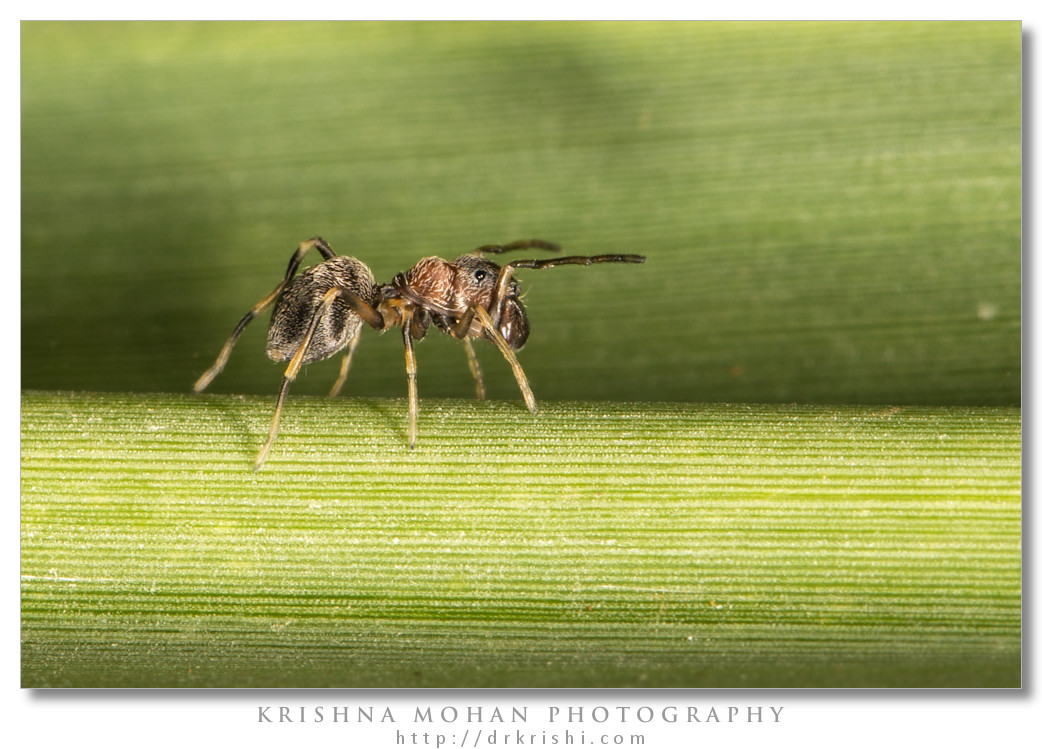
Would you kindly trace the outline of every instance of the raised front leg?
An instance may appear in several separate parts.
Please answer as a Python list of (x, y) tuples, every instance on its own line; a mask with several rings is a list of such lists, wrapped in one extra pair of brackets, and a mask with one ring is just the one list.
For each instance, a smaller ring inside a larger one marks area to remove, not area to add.
[(626, 254), (605, 254), (594, 256), (568, 256), (541, 260), (525, 259), (510, 261), (501, 268), (497, 277), (495, 290), (491, 301), (488, 307), (494, 323), (498, 328), (500, 322), (499, 315), (501, 308), (500, 301), (506, 297), (508, 288), (513, 276), (513, 272), (515, 268), (532, 269), (543, 269), (566, 265), (588, 265), (604, 263), (644, 263), (646, 258), (640, 255)]
[(537, 412), (537, 408), (535, 398), (525, 374), (513, 350), (500, 333), (489, 314), (482, 306), (473, 305), (473, 313), (485, 330), (488, 336), (497, 346), (510, 366), (516, 379), (527, 407), (533, 414)]
[(592, 264), (607, 263), (645, 263), (646, 256), (630, 254), (604, 254), (593, 256), (567, 256), (542, 260), (523, 259), (509, 262), (506, 267), (533, 269), (541, 269), (554, 267), (562, 265), (582, 265), (587, 266)]
[(498, 254), (525, 249), (539, 249), (554, 252), (561, 252), (560, 246), (555, 243), (537, 239), (531, 239), (529, 240), (517, 240), (504, 245), (485, 245), (473, 250), (474, 254)]

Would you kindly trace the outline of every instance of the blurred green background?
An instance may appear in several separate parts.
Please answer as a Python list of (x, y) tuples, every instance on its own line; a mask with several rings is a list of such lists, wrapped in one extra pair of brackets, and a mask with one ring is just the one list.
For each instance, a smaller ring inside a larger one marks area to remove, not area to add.
[[(533, 333), (521, 359), (539, 399), (585, 398), (635, 400), (970, 404), (1020, 404), (1020, 23), (956, 23), (23, 23), (22, 36), (22, 387), (185, 392), (213, 359), (238, 318), (277, 283), (296, 244), (317, 233), (341, 253), (360, 257), (383, 282), (427, 254), (454, 257), (481, 244), (531, 237), (555, 240), (574, 253), (646, 253), (648, 264), (524, 272)], [(366, 334), (344, 395), (403, 397), (405, 386), (400, 340)], [(418, 347), (421, 396), (467, 396), (474, 390), (460, 344), (435, 334)], [(262, 354), (266, 319), (249, 329), (212, 392), (275, 393), (282, 370)], [(492, 398), (519, 398), (512, 376), (493, 347), (482, 347)], [(324, 393), (337, 374), (335, 360), (307, 367), (293, 392)]]

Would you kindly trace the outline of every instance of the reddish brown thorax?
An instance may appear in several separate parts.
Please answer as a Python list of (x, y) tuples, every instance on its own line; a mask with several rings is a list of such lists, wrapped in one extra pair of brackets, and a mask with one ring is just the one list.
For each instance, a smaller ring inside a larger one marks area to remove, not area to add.
[(438, 257), (428, 257), (421, 260), (406, 272), (395, 277), (393, 284), (398, 292), (404, 297), (437, 313), (459, 317), (472, 305), (476, 303), (488, 310), (492, 303), (499, 266), (476, 256), (465, 255), (450, 263)]
[(446, 312), (455, 309), (455, 305), (451, 304), (452, 290), (454, 273), (450, 264), (438, 257), (433, 256), (422, 259), (406, 272), (396, 275), (393, 283), (397, 290), (412, 301), (423, 300), (444, 308)]

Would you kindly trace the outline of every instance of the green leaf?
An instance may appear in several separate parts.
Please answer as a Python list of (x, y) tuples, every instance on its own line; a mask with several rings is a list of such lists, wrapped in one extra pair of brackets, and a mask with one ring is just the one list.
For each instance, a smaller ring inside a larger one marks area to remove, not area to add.
[(534, 417), (520, 403), (422, 399), (419, 447), (405, 446), (405, 400), (291, 398), (270, 462), (257, 474), (251, 464), (267, 429), (274, 398), (29, 392), (22, 397), (22, 686), (1018, 686), (1020, 681), (1020, 410), (1012, 408), (913, 408), (546, 403)]

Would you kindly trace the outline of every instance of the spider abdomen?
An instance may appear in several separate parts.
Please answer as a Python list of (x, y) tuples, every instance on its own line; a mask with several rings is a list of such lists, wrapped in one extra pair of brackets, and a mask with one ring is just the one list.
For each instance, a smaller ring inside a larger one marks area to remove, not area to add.
[[(380, 300), (375, 279), (370, 269), (359, 260), (346, 256), (338, 256), (304, 270), (289, 282), (275, 303), (269, 326), (266, 353), (273, 361), (288, 361), (296, 354), (306, 334), (308, 325), (324, 294), (334, 287), (343, 288), (374, 307)], [(346, 346), (364, 323), (343, 297), (338, 297), (332, 304), (327, 314), (322, 317), (301, 363), (311, 363), (331, 357)]]

